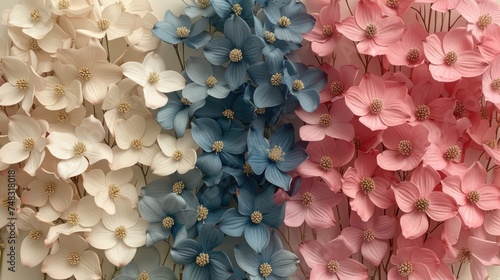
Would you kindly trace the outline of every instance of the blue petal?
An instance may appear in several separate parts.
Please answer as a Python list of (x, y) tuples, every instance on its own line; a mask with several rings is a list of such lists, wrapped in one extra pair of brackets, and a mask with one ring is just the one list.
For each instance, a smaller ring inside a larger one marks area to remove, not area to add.
[(265, 64), (267, 68), (270, 73), (281, 73), (283, 69), (283, 62), (284, 56), (283, 52), (279, 49), (274, 49), (273, 51), (269, 52), (266, 56)]
[(222, 0), (212, 0), (211, 3), (215, 11), (221, 18), (225, 18), (230, 14), (232, 10), (232, 6), (228, 1)]
[[(210, 19), (202, 17), (197, 22), (193, 24), (190, 30), (190, 36), (189, 38), (197, 36), (202, 33), (204, 32), (208, 25)], [(208, 33), (205, 34), (209, 35)]]
[(242, 47), (243, 59), (249, 63), (249, 64), (253, 64), (261, 60), (264, 44), (260, 38), (255, 35), (251, 35), (247, 40), (245, 40), (244, 44)]
[[(191, 191), (195, 190), (203, 184), (202, 175), (199, 169), (193, 169), (184, 174), (179, 174), (177, 175), (177, 179), (183, 181), (185, 185), (185, 189)], [(173, 181), (174, 184), (177, 181)]]
[(265, 225), (261, 223), (257, 224), (252, 224), (246, 227), (246, 228), (244, 232), (245, 239), (250, 247), (258, 253), (259, 253), (263, 250), (262, 249), (266, 247), (269, 242), (270, 235), (269, 231)]
[(295, 14), (305, 12), (306, 10), (306, 8), (304, 4), (299, 2), (291, 1), (287, 1), (289, 2), (282, 7), (281, 8), (282, 15), (289, 17), (289, 18)]
[(190, 37), (185, 40), (186, 46), (187, 46), (193, 49), (198, 49), (208, 44), (208, 43), (211, 39), (212, 38), (209, 33), (205, 32), (203, 32), (199, 34), (200, 35)]
[(246, 62), (242, 61), (241, 62), (231, 63), (229, 65), (226, 70), (225, 75), (225, 79), (230, 89), (235, 90), (245, 82), (247, 74), (247, 68), (248, 66)]
[(314, 28), (315, 21), (314, 17), (306, 13), (296, 13), (298, 14), (291, 15), (289, 18), (291, 22), (291, 25), (287, 27), (292, 29), (296, 32), (302, 33), (306, 33), (310, 31)]
[(285, 160), (284, 161), (276, 162), (277, 167), (282, 171), (285, 172), (289, 172), (293, 170), (300, 164), (307, 159), (308, 155), (303, 149), (299, 149), (297, 148), (285, 154), (284, 158)]
[(175, 30), (171, 28), (171, 24), (168, 23), (163, 21), (160, 21), (155, 24), (151, 31), (153, 35), (154, 35), (163, 41), (172, 44), (177, 44), (182, 41), (176, 34)]
[(245, 271), (251, 275), (259, 275), (259, 270), (261, 263), (261, 261), (258, 255), (249, 245), (245, 244), (240, 244), (235, 246), (234, 253), (237, 264)]
[(272, 255), (270, 260), (270, 264), (273, 270), (273, 274), (283, 277), (287, 277), (291, 275), (295, 271), (298, 266), (299, 260), (297, 256), (293, 253), (289, 251), (285, 250), (279, 250)]
[(195, 83), (188, 83), (182, 91), (182, 93), (183, 97), (187, 99), (191, 102), (196, 102), (204, 99), (208, 96), (207, 91), (208, 87), (206, 86)]
[(157, 222), (153, 223), (149, 223), (147, 227), (146, 236), (146, 246), (150, 246), (161, 240), (167, 239), (170, 235), (170, 230), (169, 230), (164, 227), (163, 228), (162, 222)]
[(202, 154), (198, 156), (196, 166), (204, 173), (211, 176), (215, 176), (219, 174), (221, 171), (222, 167), (222, 163), (220, 158), (217, 154), (208, 152), (210, 153), (202, 153)]
[(273, 254), (278, 251), (283, 249), (282, 243), (280, 238), (274, 229), (271, 233), (270, 240), (268, 245), (263, 251), (261, 255), (262, 259), (268, 262), (269, 262)]
[(265, 62), (259, 62), (257, 63), (252, 65), (248, 67), (248, 73), (253, 82), (259, 85), (266, 83), (269, 83), (271, 78), (271, 73), (273, 74), (276, 72), (269, 72), (266, 66)]
[(218, 83), (213, 87), (208, 89), (207, 93), (211, 96), (218, 99), (222, 99), (227, 97), (230, 92), (230, 90), (227, 86), (223, 85), (221, 85)]
[(284, 221), (285, 211), (285, 206), (283, 205), (278, 205), (274, 204), (271, 208), (264, 216), (263, 214), (263, 222), (273, 228), (278, 228), (282, 225)]
[(233, 47), (232, 43), (227, 39), (220, 37), (216, 37), (205, 46), (204, 51), (205, 58), (211, 63), (215, 65), (221, 65), (229, 60), (229, 54)]
[(145, 187), (141, 189), (141, 196), (147, 196), (153, 198), (160, 199), (168, 194), (166, 186), (167, 182), (163, 180), (155, 180), (153, 181), (148, 183)]
[(220, 141), (222, 138), (222, 131), (219, 125), (215, 120), (207, 118), (200, 118), (192, 122), (192, 134), (193, 138), (200, 147), (206, 152), (212, 152), (212, 146), (215, 141)]
[(177, 135), (177, 137), (183, 137), (185, 132), (188, 127), (189, 123), (189, 110), (190, 109), (186, 108), (185, 109), (178, 112), (174, 118), (174, 129)]
[(221, 252), (213, 252), (209, 254), (210, 259), (211, 275), (212, 279), (226, 279), (230, 277), (232, 270), (232, 266), (230, 261), (228, 257), (225, 253), (220, 251)]
[(274, 32), (277, 38), (281, 40), (287, 41), (299, 44), (302, 40), (302, 35), (299, 33), (293, 30), (288, 27), (282, 28), (284, 27), (277, 27)]
[(255, 105), (259, 108), (267, 108), (276, 106), (280, 105), (283, 101), (283, 95), (281, 87), (272, 86), (269, 82), (258, 86), (254, 93), (254, 101)]
[(184, 199), (176, 194), (177, 193), (170, 193), (161, 200), (160, 203), (165, 212), (166, 216), (172, 216), (182, 209), (186, 208), (186, 203)]
[(254, 207), (253, 203), (254, 205), (255, 194), (245, 188), (241, 188), (238, 197), (238, 211), (241, 215), (245, 216), (250, 217), (254, 210), (260, 210), (255, 208)]
[(230, 236), (237, 237), (242, 236), (246, 227), (252, 222), (248, 216), (244, 216), (238, 213), (238, 210), (235, 208), (229, 208), (223, 216), (220, 223), (220, 227), (222, 231), (226, 234)]
[(233, 154), (239, 154), (243, 153), (246, 149), (246, 140), (247, 136), (246, 132), (242, 129), (231, 129), (224, 134), (222, 139), (225, 145), (224, 148), (224, 152), (230, 153)]
[(276, 130), (271, 136), (269, 140), (270, 142), (270, 147), (279, 146), (280, 146), (285, 153), (291, 150), (292, 150), (295, 140), (295, 132), (292, 124), (285, 124)]
[[(207, 78), (212, 75), (212, 69), (208, 61), (203, 58), (199, 57), (190, 57), (186, 62), (186, 73), (191, 80), (197, 84), (205, 86)], [(187, 96), (182, 95), (190, 100)]]
[(206, 102), (203, 98), (202, 100), (192, 102), (192, 103), (189, 107), (189, 115), (190, 117), (193, 116), (196, 111), (201, 108), (205, 106)]
[(275, 185), (282, 188), (286, 191), (288, 191), (290, 186), (291, 180), (291, 176), (279, 170), (275, 164), (271, 164), (266, 168), (265, 175), (266, 180)]
[(244, 160), (243, 155), (234, 155), (223, 151), (220, 155), (222, 163), (225, 166), (227, 166), (235, 168), (241, 168), (244, 164)]
[(240, 49), (245, 48), (244, 44), (248, 44), (247, 40), (251, 33), (250, 29), (246, 22), (242, 18), (238, 16), (232, 16), (228, 19), (227, 19), (224, 25), (224, 34), (227, 39), (232, 42), (234, 47)]
[(260, 212), (264, 214), (271, 210), (274, 204), (274, 198), (273, 200), (274, 192), (274, 187), (266, 187), (263, 192), (258, 194), (255, 199), (254, 202), (254, 206), (255, 210), (259, 210)]
[(200, 232), (199, 239), (200, 244), (202, 249), (206, 252), (212, 251), (215, 247), (219, 246), (223, 242), (224, 238), (224, 234), (219, 228), (212, 224), (207, 224), (202, 227)]
[(160, 202), (157, 200), (153, 198), (146, 196), (144, 196), (139, 200), (138, 204), (138, 208), (141, 215), (145, 220), (151, 223), (154, 222), (159, 222), (163, 220), (166, 216), (166, 214)]
[(197, 264), (194, 262), (185, 267), (183, 271), (183, 278), (191, 280), (204, 280), (211, 279), (210, 276), (210, 270), (209, 265), (206, 265), (202, 267)]
[(304, 90), (302, 91), (298, 94), (296, 96), (299, 102), (301, 107), (307, 112), (313, 112), (318, 107), (320, 99), (320, 95), (318, 91), (312, 89), (310, 90)]
[(177, 222), (181, 224), (186, 226), (186, 228), (188, 228), (195, 224), (195, 223), (197, 219), (197, 214), (195, 210), (189, 209), (185, 209), (178, 211), (175, 215), (175, 222)]
[(186, 265), (195, 262), (196, 258), (201, 251), (202, 253), (202, 248), (198, 242), (192, 239), (184, 239), (176, 242), (170, 252), (173, 260), (176, 264)]
[(319, 92), (323, 89), (327, 82), (327, 74), (322, 70), (318, 68), (308, 69), (305, 73), (304, 72), (300, 78), (301, 80), (304, 84), (306, 89), (312, 89)]
[(272, 24), (277, 25), (279, 18), (281, 18), (282, 15), (280, 9), (282, 5), (281, 3), (275, 2), (269, 2), (267, 6), (266, 6), (264, 10), (266, 15), (268, 19)]
[[(170, 268), (162, 266), (160, 266), (149, 272), (150, 279), (154, 279), (173, 280), (177, 280), (177, 279), (175, 275)], [(137, 279), (137, 275), (136, 274), (134, 279)]]

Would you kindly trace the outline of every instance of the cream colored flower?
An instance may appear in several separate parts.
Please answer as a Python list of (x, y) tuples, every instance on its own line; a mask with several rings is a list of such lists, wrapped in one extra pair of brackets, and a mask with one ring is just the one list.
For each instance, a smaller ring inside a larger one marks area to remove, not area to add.
[(156, 154), (151, 165), (154, 174), (164, 176), (169, 175), (177, 171), (179, 174), (184, 174), (195, 167), (197, 158), (196, 149), (199, 147), (193, 139), (191, 134), (191, 130), (188, 129), (182, 138), (177, 139), (171, 135), (163, 134), (159, 135), (157, 141), (162, 153)]
[(43, 119), (49, 123), (49, 133), (56, 132), (63, 132), (70, 133), (74, 134), (76, 127), (80, 125), (85, 117), (86, 112), (86, 108), (82, 106), (75, 109), (70, 112), (66, 112), (64, 109), (55, 111), (51, 111), (47, 110), (44, 106), (37, 106), (32, 113), (32, 117), (36, 119)]
[(22, 241), (20, 249), (20, 256), (21, 262), (24, 266), (32, 268), (38, 265), (43, 261), (50, 251), (49, 247), (45, 246), (44, 241), (49, 229), (53, 225), (50, 223), (42, 222), (36, 218), (36, 212), (32, 209), (28, 207), (23, 207), (17, 217), (17, 225), (20, 230), (28, 231), (28, 233)]
[(144, 25), (135, 30), (132, 34), (126, 37), (127, 43), (134, 48), (139, 50), (143, 52), (148, 52), (154, 50), (158, 47), (160, 43), (160, 39), (154, 35), (153, 35), (151, 31), (154, 26), (159, 20), (151, 13), (147, 13), (142, 19), (144, 23)]
[(53, 25), (51, 18), (51, 9), (52, 3), (48, 0), (20, 0), (18, 5), (15, 5), (11, 10), (8, 19), (8, 24), (13, 26), (20, 27), (24, 33), (33, 38), (38, 40), (43, 38), (52, 29)]

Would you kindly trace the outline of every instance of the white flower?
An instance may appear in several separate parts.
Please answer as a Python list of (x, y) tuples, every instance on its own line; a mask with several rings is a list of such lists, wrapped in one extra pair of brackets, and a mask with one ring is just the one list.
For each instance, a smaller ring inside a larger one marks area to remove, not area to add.
[(86, 108), (82, 106), (75, 109), (70, 112), (66, 112), (66, 110), (49, 111), (43, 106), (37, 106), (32, 113), (32, 117), (36, 119), (43, 119), (49, 123), (49, 133), (56, 132), (63, 132), (70, 133), (74, 134), (76, 127), (80, 125), (85, 117), (86, 112)]
[(152, 10), (151, 4), (146, 0), (100, 0), (101, 4), (105, 7), (118, 3), (121, 5), (122, 11), (125, 11), (131, 14), (138, 15), (142, 17), (146, 14)]
[(21, 262), (24, 266), (32, 268), (40, 264), (48, 254), (50, 250), (49, 247), (45, 246), (44, 241), (49, 229), (53, 225), (38, 220), (35, 215), (35, 211), (28, 207), (23, 207), (18, 215), (18, 219), (17, 220), (19, 229), (29, 231), (27, 235), (22, 241), (20, 249), (20, 256)]
[(108, 145), (101, 143), (105, 136), (105, 132), (101, 122), (92, 115), (82, 121), (81, 125), (75, 129), (75, 134), (55, 132), (52, 132), (47, 138), (48, 142), (47, 147), (52, 154), (57, 158), (61, 159), (57, 166), (57, 170), (60, 177), (65, 180), (69, 178), (83, 173), (89, 165), (104, 159), (111, 163), (113, 155)]
[(184, 88), (186, 82), (183, 76), (175, 71), (167, 70), (165, 64), (160, 55), (153, 52), (150, 52), (144, 59), (143, 64), (133, 61), (127, 62), (122, 65), (123, 74), (143, 87), (145, 100), (147, 108), (156, 109), (162, 107), (167, 103), (168, 98), (164, 93), (180, 90)]
[(144, 25), (135, 30), (132, 34), (126, 37), (128, 45), (132, 46), (137, 49), (143, 52), (148, 52), (154, 50), (158, 47), (160, 43), (160, 39), (154, 35), (153, 35), (151, 31), (158, 20), (152, 13), (147, 13), (149, 14), (144, 15), (143, 19)]
[(139, 217), (139, 213), (133, 209), (130, 201), (122, 198), (116, 199), (116, 214), (110, 215), (105, 213), (102, 217), (102, 221), (92, 228), (92, 231), (86, 234), (86, 239), (93, 247), (104, 250), (107, 258), (112, 264), (118, 267), (122, 267), (126, 265), (133, 259), (138, 247), (145, 245), (146, 241), (146, 236), (147, 222)]
[(92, 10), (92, 6), (88, 0), (52, 0), (53, 8), (52, 10), (54, 14), (61, 16), (63, 15), (74, 16), (82, 16), (86, 13)]
[(162, 153), (158, 153), (154, 158), (151, 165), (154, 174), (164, 176), (169, 175), (177, 171), (178, 173), (183, 174), (194, 168), (196, 163), (197, 157), (196, 150), (198, 146), (192, 137), (191, 130), (186, 130), (186, 131), (183, 137), (178, 139), (170, 135), (164, 134), (159, 135), (157, 141)]
[(94, 251), (89, 250), (89, 245), (81, 235), (74, 234), (69, 236), (61, 236), (60, 241), (60, 247), (57, 252), (46, 257), (42, 265), (41, 271), (48, 274), (51, 277), (55, 279), (66, 279), (74, 276), (76, 280), (102, 279), (102, 274), (99, 257)]
[(0, 106), (9, 106), (17, 104), (21, 101), (21, 106), (25, 113), (29, 115), (29, 112), (33, 104), (34, 92), (42, 90), (45, 85), (43, 80), (33, 69), (33, 67), (29, 66), (19, 58), (11, 56), (2, 58), (2, 68), (8, 82), (3, 84), (0, 88)]
[(47, 0), (19, 0), (20, 4), (14, 6), (10, 12), (8, 19), (8, 24), (14, 26), (23, 28), (22, 31), (26, 34), (35, 39), (42, 39), (52, 29), (53, 25), (51, 18), (51, 1)]
[(10, 142), (4, 145), (0, 150), (0, 161), (9, 164), (14, 164), (26, 160), (26, 163), (23, 169), (32, 177), (40, 166), (44, 158), (46, 141), (45, 135), (48, 129), (48, 123), (42, 119), (38, 121), (30, 117), (22, 115), (15, 115), (11, 117), (8, 127), (8, 137)]
[(116, 213), (115, 201), (121, 197), (128, 199), (132, 204), (134, 208), (137, 204), (138, 200), (138, 195), (135, 187), (129, 183), (133, 176), (133, 172), (129, 167), (115, 171), (109, 172), (105, 175), (101, 169), (95, 169), (82, 174), (84, 188), (88, 193), (94, 197), (96, 205), (106, 211), (106, 213), (112, 215)]
[(160, 132), (161, 128), (154, 119), (145, 120), (142, 116), (134, 115), (126, 120), (117, 120), (115, 124), (115, 138), (117, 146), (113, 147), (113, 160), (110, 165), (110, 170), (117, 170), (122, 168), (131, 166), (137, 163), (150, 166), (154, 156), (158, 153), (159, 149), (155, 143), (156, 139)]

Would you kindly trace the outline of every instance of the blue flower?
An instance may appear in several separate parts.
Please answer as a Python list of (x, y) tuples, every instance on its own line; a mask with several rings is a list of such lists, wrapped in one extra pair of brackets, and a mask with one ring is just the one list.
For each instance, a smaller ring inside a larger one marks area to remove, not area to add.
[(224, 280), (229, 278), (232, 273), (232, 265), (227, 255), (221, 251), (214, 251), (214, 248), (222, 244), (225, 235), (214, 225), (205, 225), (200, 232), (198, 241), (191, 239), (184, 239), (175, 243), (171, 251), (171, 256), (175, 263), (185, 265), (183, 272), (183, 277), (192, 280)]
[(205, 105), (205, 101), (204, 99), (194, 102), (192, 102), (186, 98), (182, 97), (181, 92), (180, 91), (176, 92), (170, 93), (167, 94), (168, 100), (167, 104), (158, 110), (156, 117), (157, 121), (162, 128), (166, 130), (174, 129), (178, 137), (183, 137), (184, 134), (195, 111), (199, 109)]
[(160, 199), (156, 199), (148, 196), (144, 196), (139, 200), (138, 207), (140, 214), (145, 220), (149, 222), (147, 229), (147, 233), (146, 246), (150, 246), (158, 241), (167, 239), (172, 233), (174, 240), (180, 231), (190, 227), (196, 222), (197, 215), (195, 210), (186, 208), (186, 202), (182, 197), (174, 193), (171, 193)]
[(140, 247), (137, 252), (132, 261), (127, 265), (121, 268), (119, 274), (113, 279), (118, 280), (134, 280), (139, 279), (162, 280), (177, 280), (177, 278), (170, 268), (160, 265), (160, 255), (157, 249), (153, 246), (148, 248), (144, 247)]
[(307, 112), (313, 112), (319, 106), (320, 96), (319, 92), (323, 89), (327, 82), (327, 74), (322, 70), (318, 68), (312, 68), (308, 69), (307, 66), (301, 63), (295, 64), (296, 73), (289, 73), (287, 68), (283, 71), (285, 72), (284, 80), (291, 95), (297, 98), (302, 108)]
[(248, 65), (254, 64), (260, 60), (262, 55), (263, 43), (256, 35), (252, 35), (249, 27), (244, 20), (237, 16), (232, 16), (226, 20), (224, 32), (226, 38), (218, 37), (209, 42), (205, 47), (204, 54), (207, 60), (214, 65), (221, 65), (230, 61), (225, 73), (225, 79), (231, 89), (234, 90), (244, 83), (246, 79)]
[(228, 95), (230, 91), (224, 78), (224, 67), (220, 66), (214, 66), (204, 59), (197, 57), (191, 57), (186, 62), (186, 74), (194, 83), (188, 83), (182, 92), (182, 96), (193, 102), (205, 99), (208, 95), (218, 99), (223, 99)]
[(227, 97), (223, 99), (207, 98), (205, 106), (196, 112), (195, 115), (196, 118), (203, 118), (222, 119), (230, 122), (239, 121), (237, 122), (247, 123), (247, 124), (251, 122), (253, 115), (253, 110), (244, 99), (242, 94), (234, 92), (231, 92)]
[(230, 199), (224, 196), (227, 196), (227, 192), (222, 188), (216, 186), (211, 188), (204, 186), (200, 190), (197, 194), (199, 204), (197, 208), (198, 220), (197, 227), (199, 232), (202, 226), (206, 224), (216, 224), (219, 222), (226, 210), (222, 207), (225, 202), (224, 200), (228, 200)]
[(245, 0), (211, 0), (212, 5), (216, 13), (219, 17), (224, 19), (229, 17), (232, 13), (233, 14), (240, 17), (246, 21), (252, 19), (253, 15), (254, 4), (253, 1)]
[[(263, 124), (267, 122), (273, 127), (276, 123), (280, 115), (281, 110), (281, 106), (276, 106), (268, 108), (261, 108), (256, 106), (254, 100), (254, 95), (256, 87), (252, 85), (248, 85), (243, 96), (246, 101), (253, 107), (253, 120), (252, 124), (257, 122)], [(264, 125), (261, 126), (264, 127)]]
[(288, 3), (284, 4), (276, 2), (268, 2), (268, 3), (264, 10), (268, 19), (275, 27), (273, 31), (278, 39), (295, 43), (300, 44), (303, 38), (301, 33), (306, 33), (313, 29), (315, 22), (314, 16), (308, 14), (305, 6), (303, 3), (292, 0), (288, 0)]
[(175, 45), (183, 41), (188, 47), (197, 49), (206, 45), (211, 40), (211, 35), (204, 31), (208, 25), (208, 18), (202, 18), (192, 25), (190, 18), (185, 15), (181, 15), (177, 18), (169, 9), (165, 14), (164, 20), (156, 23), (151, 32), (160, 39), (168, 43)]
[(203, 172), (211, 176), (218, 176), (222, 170), (222, 166), (238, 166), (242, 164), (241, 154), (246, 150), (246, 133), (244, 129), (240, 128), (229, 128), (223, 127), (215, 120), (207, 118), (200, 118), (192, 122), (192, 135), (197, 144), (205, 151), (197, 158), (197, 167)]
[(275, 26), (268, 20), (265, 20), (263, 26), (257, 17), (254, 17), (255, 34), (266, 44), (263, 50), (263, 54), (266, 56), (273, 51), (277, 49), (281, 51), (284, 54), (290, 53), (291, 50), (299, 49), (302, 45), (291, 42), (278, 39), (274, 33)]
[(268, 142), (260, 132), (255, 127), (251, 127), (248, 136), (248, 162), (251, 166), (254, 172), (259, 175), (265, 172), (265, 178), (271, 183), (282, 188), (286, 191), (290, 188), (291, 176), (286, 173), (294, 169), (308, 157), (304, 149), (294, 147), (295, 132), (292, 124), (287, 124), (282, 126), (273, 133)]
[(210, 0), (192, 0), (190, 1), (194, 4), (192, 5), (188, 5), (185, 10), (186, 15), (187, 15), (191, 18), (195, 18), (201, 15), (202, 16), (207, 18), (211, 17), (215, 15), (215, 11), (212, 5)]
[(226, 234), (230, 236), (236, 237), (244, 235), (245, 239), (251, 248), (259, 253), (269, 242), (270, 234), (266, 224), (273, 228), (277, 228), (283, 223), (285, 211), (285, 206), (274, 204), (274, 187), (269, 187), (257, 194), (250, 188), (241, 188), (238, 197), (238, 208), (229, 208), (222, 218), (220, 224), (221, 230)]
[(295, 271), (298, 266), (299, 260), (297, 256), (291, 252), (283, 249), (282, 244), (278, 236), (273, 231), (268, 245), (260, 254), (254, 251), (251, 247), (246, 244), (237, 245), (234, 250), (236, 261), (241, 268), (247, 272), (252, 280), (268, 280), (289, 279), (289, 276)]

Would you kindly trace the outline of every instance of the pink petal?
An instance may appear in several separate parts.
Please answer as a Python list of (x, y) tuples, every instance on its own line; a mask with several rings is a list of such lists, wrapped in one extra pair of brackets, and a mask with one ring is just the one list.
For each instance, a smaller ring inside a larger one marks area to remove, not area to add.
[(305, 220), (308, 225), (312, 228), (329, 228), (335, 225), (335, 220), (332, 207), (328, 204), (315, 204), (313, 203), (306, 211)]
[(341, 234), (347, 241), (347, 242), (351, 247), (353, 252), (358, 252), (360, 249), (363, 242), (363, 233), (364, 231), (359, 228), (355, 227), (351, 225), (350, 227), (347, 227), (342, 230)]
[(437, 81), (442, 82), (453, 82), (459, 80), (461, 77), (460, 73), (453, 67), (446, 64), (437, 65), (431, 64), (430, 66), (429, 64), (429, 69), (433, 78)]
[(388, 245), (386, 241), (382, 241), (377, 239), (375, 239), (371, 241), (367, 241), (363, 242), (363, 244), (361, 248), (361, 252), (364, 258), (368, 260), (369, 262), (375, 266), (378, 266), (384, 258), (386, 253), (388, 249)]
[(363, 29), (367, 27), (368, 25), (376, 23), (382, 18), (382, 12), (379, 6), (375, 2), (363, 0), (358, 2), (358, 5), (356, 6), (355, 17), (357, 24)]
[(394, 192), (397, 204), (401, 210), (407, 213), (414, 211), (415, 207), (415, 203), (421, 196), (418, 187), (413, 184), (413, 183), (406, 181), (400, 183), (397, 187), (393, 187)]
[(479, 237), (469, 236), (468, 241), (468, 245), (472, 252), (472, 254), (480, 260), (484, 262), (488, 262), (489, 261), (498, 254), (499, 250), (498, 244), (495, 242), (478, 238)]
[(485, 169), (482, 165), (482, 164), (477, 161), (475, 162), (474, 162), (472, 166), (467, 170), (462, 179), (462, 191), (467, 194), (472, 191), (476, 190), (479, 186), (481, 186), (485, 184), (487, 177), (487, 173)]
[[(410, 116), (411, 118), (410, 110), (406, 102), (402, 100), (391, 100), (391, 102), (386, 102), (383, 109), (379, 115), (385, 125), (390, 126), (394, 126), (402, 124), (409, 120)], [(388, 100), (383, 100), (386, 101)]]
[(374, 234), (375, 238), (380, 239), (386, 240), (394, 237), (396, 232), (397, 226), (397, 219), (393, 217), (384, 216), (380, 216), (377, 218), (377, 222), (374, 226), (372, 230)]
[(379, 45), (384, 46), (388, 46), (392, 44), (401, 39), (404, 31), (405, 27), (400, 17), (393, 17), (389, 16), (380, 20), (377, 26), (378, 30), (376, 36), (372, 39)]
[(429, 225), (427, 216), (425, 213), (417, 211), (412, 211), (412, 212), (402, 215), (400, 221), (403, 236), (408, 239), (414, 239), (419, 237), (423, 235), (428, 229)]
[(436, 191), (432, 193), (428, 196), (429, 203), (430, 205), (426, 212), (431, 219), (435, 221), (443, 221), (451, 218), (455, 216), (458, 212), (458, 207), (454, 199), (450, 196), (448, 194)]
[(406, 164), (406, 159), (408, 158), (397, 151), (393, 150), (385, 150), (385, 151), (377, 155), (377, 164), (382, 168), (386, 170), (396, 171), (397, 170), (402, 169)]
[(321, 127), (318, 125), (305, 125), (301, 127), (300, 128), (299, 132), (302, 140), (307, 141), (320, 141), (324, 139), (325, 135), (325, 128)]
[(354, 137), (354, 127), (349, 123), (332, 123), (331, 125), (326, 128), (326, 135), (336, 139), (339, 139), (347, 141), (351, 141)]
[(449, 176), (442, 181), (443, 187), (443, 191), (454, 198), (458, 205), (463, 205), (467, 203), (467, 199), (465, 195), (461, 190), (461, 182), (459, 177), (457, 176)]
[(299, 250), (305, 261), (308, 266), (312, 268), (318, 266), (325, 266), (325, 261), (321, 255), (320, 254), (324, 246), (319, 242), (315, 240), (308, 240), (303, 243), (299, 245)]
[(303, 224), (304, 221), (306, 216), (306, 211), (302, 205), (303, 204), (299, 201), (289, 201), (286, 206), (285, 211), (285, 217), (284, 222), (287, 226), (292, 227), (298, 227)]
[(436, 65), (440, 65), (444, 63), (445, 54), (443, 48), (442, 49), (442, 44), (438, 36), (434, 34), (430, 34), (423, 42), (424, 52), (426, 57), (431, 63)]
[(483, 223), (484, 219), (484, 212), (477, 207), (477, 206), (467, 203), (459, 208), (459, 212), (466, 226), (474, 228), (480, 227)]
[(441, 179), (438, 173), (430, 166), (423, 165), (415, 169), (410, 179), (416, 186), (420, 188), (420, 193), (425, 196), (431, 193), (436, 186), (440, 183)]
[(362, 264), (352, 259), (345, 258), (345, 259), (338, 260), (340, 267), (339, 271), (337, 271), (337, 274), (339, 278), (340, 279), (365, 280), (368, 276), (368, 271), (366, 267)]
[(356, 42), (361, 41), (365, 39), (365, 35), (363, 30), (357, 24), (355, 19), (352, 16), (345, 19), (341, 22), (336, 24), (336, 29), (346, 37), (351, 40)]
[(480, 198), (478, 202), (476, 203), (477, 207), (478, 207), (484, 211), (488, 211), (498, 209), (498, 208), (500, 204), (500, 191), (497, 185), (484, 185), (484, 186), (480, 186), (476, 189), (479, 193), (480, 194)]
[(486, 212), (484, 222), (484, 227), (487, 233), (491, 234), (492, 235), (500, 235), (500, 211), (496, 211), (490, 212)]
[(374, 205), (369, 198), (368, 195), (366, 195), (361, 191), (357, 193), (356, 198), (352, 199), (350, 202), (353, 211), (356, 211), (357, 213), (363, 221), (367, 221), (373, 216), (374, 210), (375, 209)]
[(488, 64), (479, 53), (472, 51), (467, 51), (459, 54), (458, 61), (453, 65), (456, 70), (461, 76), (466, 77), (473, 77), (481, 75), (487, 68)]

